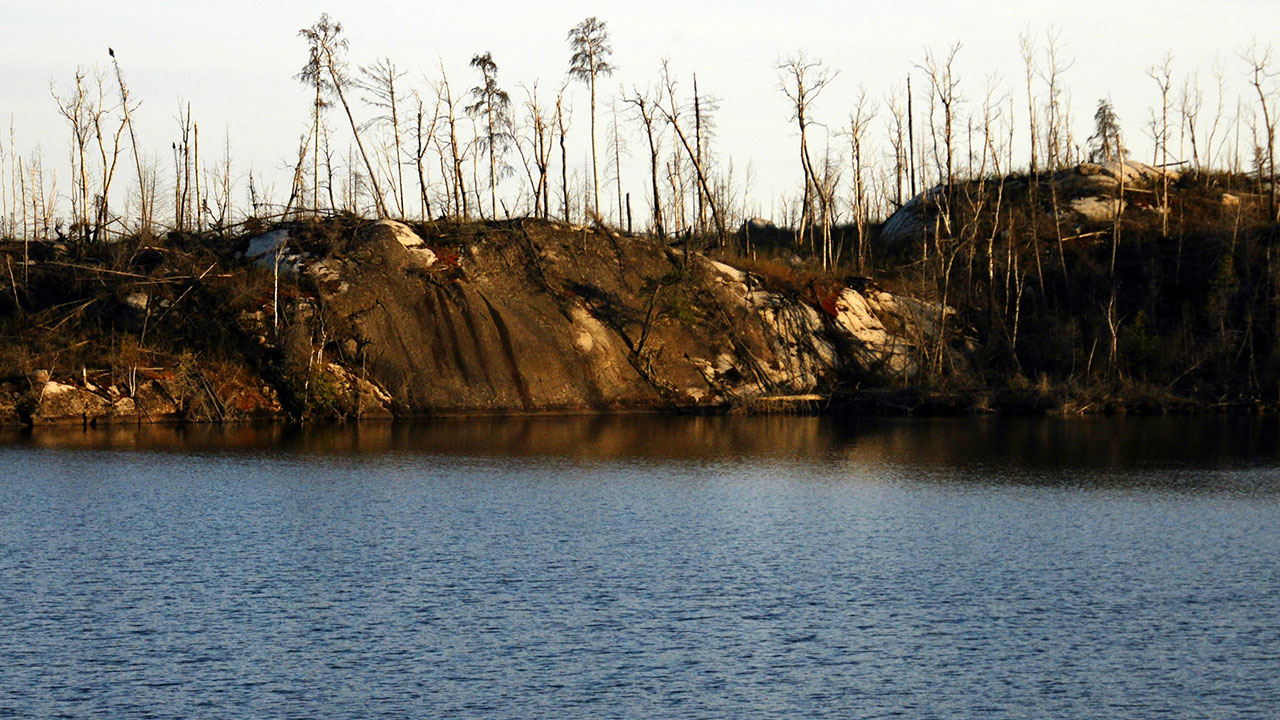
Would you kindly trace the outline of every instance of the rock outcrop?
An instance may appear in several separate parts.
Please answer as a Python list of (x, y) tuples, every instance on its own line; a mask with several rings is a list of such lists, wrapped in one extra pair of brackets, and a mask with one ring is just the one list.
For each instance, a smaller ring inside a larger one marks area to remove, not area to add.
[[(780, 397), (828, 395), (847, 382), (910, 383), (920, 368), (921, 348), (932, 342), (940, 308), (884, 292), (868, 283), (798, 289), (660, 241), (544, 221), (445, 224), (420, 232), (399, 222), (384, 220), (341, 227), (299, 224), (271, 231), (228, 250), (231, 267), (219, 276), (234, 290), (225, 306), (202, 299), (203, 333), (222, 332), (216, 346), (197, 336), (158, 354), (162, 367), (138, 367), (142, 347), (118, 342), (116, 355), (82, 358), (72, 373), (42, 371), (0, 383), (0, 424), (75, 425), (170, 422), (224, 422), (289, 416), (362, 419), (453, 414), (686, 410), (721, 411)], [(124, 333), (184, 322), (171, 312), (196, 310), (183, 289), (120, 287), (105, 294), (101, 319)]]
[[(1127, 202), (1117, 198), (1122, 182), (1127, 190), (1150, 192), (1152, 186), (1166, 177), (1173, 183), (1181, 177), (1176, 170), (1157, 168), (1140, 162), (1127, 160), (1101, 163), (1083, 163), (1076, 167), (1043, 174), (1039, 181), (1045, 189), (1038, 198), (1047, 213), (1053, 211), (1052, 198), (1047, 189), (1051, 184), (1056, 189), (1058, 208), (1062, 221), (1090, 223), (1111, 223), (1118, 214), (1133, 206), (1140, 206), (1149, 211), (1155, 210), (1148, 204)], [(938, 186), (918, 195), (905, 203), (885, 220), (878, 235), (880, 246), (896, 252), (920, 250), (921, 243), (932, 237), (939, 211), (945, 203), (942, 186)], [(1026, 187), (1027, 179), (1023, 177), (1006, 179), (1008, 186)], [(987, 187), (988, 192), (995, 186), (992, 180)], [(971, 186), (968, 192), (976, 192)]]
[(916, 371), (917, 349), (937, 309), (925, 310), (883, 291), (843, 289), (829, 306), (765, 289), (761, 279), (696, 253), (689, 257), (654, 240), (616, 237), (547, 223), (515, 222), (462, 237), (436, 237), (437, 248), (402, 224), (383, 221), (363, 227), (350, 242), (321, 258), (303, 259), (301, 272), (315, 287), (314, 305), (303, 312), (309, 326), (323, 326), (328, 334), (321, 346), (292, 350), (300, 358), (321, 353), (332, 360), (328, 371), (371, 384), (357, 394), (398, 415), (516, 412), (649, 410), (667, 408), (724, 408), (761, 396), (828, 392), (849, 375), (902, 383)]
[[(153, 377), (137, 377), (132, 388), (122, 384), (97, 385), (87, 377), (49, 380), (46, 373), (32, 379), (29, 391), (24, 394), (12, 391), (0, 392), (0, 425), (72, 425), (93, 426), (113, 424), (142, 424), (188, 422), (222, 422), (282, 417), (283, 409), (272, 387), (252, 384), (250, 376), (242, 370), (215, 374), (202, 372), (180, 377), (171, 372), (149, 373)], [(376, 401), (369, 405), (376, 416)]]

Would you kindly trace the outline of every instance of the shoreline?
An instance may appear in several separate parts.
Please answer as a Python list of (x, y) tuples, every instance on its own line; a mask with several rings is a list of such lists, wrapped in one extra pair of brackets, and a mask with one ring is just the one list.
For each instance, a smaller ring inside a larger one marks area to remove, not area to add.
[(1041, 394), (1014, 394), (983, 390), (947, 391), (923, 388), (901, 388), (786, 396), (762, 396), (739, 403), (692, 406), (534, 409), (506, 408), (451, 409), (429, 412), (372, 414), (364, 416), (294, 416), (283, 410), (233, 417), (182, 417), (172, 412), (150, 417), (136, 410), (130, 414), (74, 412), (32, 414), (31, 398), (39, 396), (34, 392), (1, 410), (0, 430), (37, 432), (44, 429), (109, 429), (137, 427), (332, 427), (424, 422), (435, 420), (572, 418), (735, 417), (807, 416), (838, 418), (1039, 417), (1089, 417), (1246, 415), (1271, 416), (1280, 411), (1276, 403), (1245, 400), (1212, 402), (1172, 396), (1157, 400), (1141, 394), (1126, 395), (1049, 397)]

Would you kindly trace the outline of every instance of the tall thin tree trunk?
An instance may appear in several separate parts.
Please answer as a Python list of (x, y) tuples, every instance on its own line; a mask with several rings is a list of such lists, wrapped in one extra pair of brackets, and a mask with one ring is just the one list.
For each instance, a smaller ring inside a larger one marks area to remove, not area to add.
[(590, 79), (590, 124), (592, 159), (592, 170), (593, 186), (592, 205), (595, 215), (599, 216), (599, 188), (596, 129), (596, 75), (592, 73)]
[(334, 87), (343, 106), (353, 132), (354, 138), (368, 172), (376, 207), (380, 218), (389, 217), (376, 174), (361, 140), (358, 127), (355, 121), (349, 105), (345, 98), (342, 81), (335, 68), (333, 54), (326, 49), (327, 65)]

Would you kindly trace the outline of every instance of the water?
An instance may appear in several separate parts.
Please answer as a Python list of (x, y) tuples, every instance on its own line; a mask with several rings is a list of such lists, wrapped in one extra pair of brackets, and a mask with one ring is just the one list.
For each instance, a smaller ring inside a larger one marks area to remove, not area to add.
[(287, 432), (277, 428), (43, 432), (0, 439), (0, 717), (122, 717), (904, 718), (1273, 718), (1280, 713), (1280, 434), (1275, 421), (1247, 419), (925, 420), (840, 422), (807, 418), (619, 418), (462, 421)]

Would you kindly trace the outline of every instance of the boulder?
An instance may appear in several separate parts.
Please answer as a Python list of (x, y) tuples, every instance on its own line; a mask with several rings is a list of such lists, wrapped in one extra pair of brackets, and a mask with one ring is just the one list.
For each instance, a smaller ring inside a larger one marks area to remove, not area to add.
[(278, 229), (250, 239), (244, 254), (247, 259), (257, 260), (263, 257), (286, 252), (289, 234), (287, 229)]
[(94, 392), (52, 380), (45, 383), (35, 391), (33, 406), (30, 415), (32, 424), (42, 425), (49, 424), (92, 424), (105, 417), (111, 412), (112, 404), (110, 400)]
[(413, 252), (419, 265), (429, 267), (437, 261), (437, 257), (433, 250), (425, 246), (423, 239), (405, 224), (394, 220), (383, 219), (373, 223), (362, 232), (362, 237), (367, 241), (378, 241), (393, 240), (398, 242), (400, 246)]
[(926, 231), (931, 229), (932, 220), (930, 214), (943, 192), (943, 188), (935, 187), (927, 192), (919, 194), (899, 207), (882, 225), (879, 237), (885, 246), (895, 250), (919, 246)]
[(330, 363), (326, 369), (338, 382), (350, 415), (357, 418), (392, 418), (392, 397), (380, 386), (335, 363)]
[[(890, 293), (869, 289), (864, 293), (846, 287), (835, 302), (836, 314), (834, 325), (843, 336), (845, 348), (850, 359), (861, 375), (889, 379), (904, 380), (917, 369), (916, 344), (903, 332), (914, 325), (914, 318), (906, 315), (905, 310)], [(886, 324), (886, 320), (897, 329), (899, 334), (891, 333)]]
[(255, 261), (257, 265), (269, 270), (278, 264), (279, 273), (289, 275), (296, 275), (301, 271), (303, 257), (299, 254), (290, 251), (288, 229), (279, 229), (251, 239), (245, 252), (245, 258)]
[(1154, 181), (1166, 176), (1172, 181), (1177, 181), (1181, 174), (1175, 170), (1158, 168), (1135, 160), (1126, 159), (1097, 163), (1083, 163), (1075, 169), (1085, 182), (1085, 186), (1097, 189), (1110, 189), (1118, 187), (1122, 178), (1126, 186), (1144, 184)]
[(1069, 207), (1089, 222), (1111, 222), (1126, 208), (1126, 202), (1117, 199), (1098, 197), (1082, 197), (1073, 199), (1069, 202)]
[(155, 380), (147, 380), (137, 385), (132, 400), (139, 422), (174, 422), (182, 419), (179, 406), (161, 384)]

